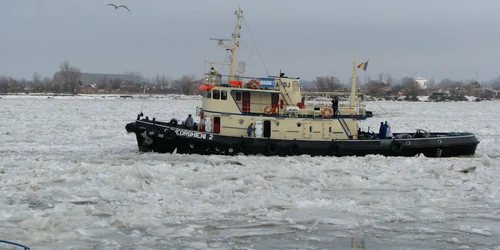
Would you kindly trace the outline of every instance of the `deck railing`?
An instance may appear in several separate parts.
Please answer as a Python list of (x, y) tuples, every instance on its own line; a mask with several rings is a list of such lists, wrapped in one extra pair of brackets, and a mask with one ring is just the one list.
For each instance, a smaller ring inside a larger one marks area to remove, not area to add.
[(0, 243), (4, 243), (10, 245), (18, 246), (19, 247), (24, 248), (24, 250), (30, 250), (30, 248), (21, 244), (9, 241), (4, 240), (0, 240)]

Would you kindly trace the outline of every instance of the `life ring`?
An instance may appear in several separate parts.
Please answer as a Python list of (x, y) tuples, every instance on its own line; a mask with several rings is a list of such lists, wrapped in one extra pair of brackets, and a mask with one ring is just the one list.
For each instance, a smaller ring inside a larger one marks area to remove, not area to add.
[(173, 130), (169, 130), (169, 132), (168, 130), (164, 136), (165, 139), (168, 140), (172, 140), (176, 138), (177, 136), (177, 135)]
[(249, 81), (249, 84), (252, 89), (258, 89), (260, 85), (258, 80), (257, 79), (253, 79)]
[(270, 114), (272, 113), (272, 107), (269, 105), (267, 105), (264, 109), (264, 113), (269, 115)]
[(157, 137), (159, 133), (157, 129), (154, 127), (150, 128), (149, 128), (146, 133), (147, 133), (147, 135), (151, 138)]
[(267, 145), (267, 153), (271, 155), (274, 155), (278, 153), (278, 146), (276, 145), (277, 144), (271, 143)]
[(392, 141), (390, 147), (392, 151), (397, 153), (402, 151), (403, 147), (401, 143), (396, 141)]
[(333, 112), (333, 109), (330, 107), (326, 107), (328, 108), (324, 108), (321, 112), (322, 116), (327, 117), (328, 117), (332, 116)]

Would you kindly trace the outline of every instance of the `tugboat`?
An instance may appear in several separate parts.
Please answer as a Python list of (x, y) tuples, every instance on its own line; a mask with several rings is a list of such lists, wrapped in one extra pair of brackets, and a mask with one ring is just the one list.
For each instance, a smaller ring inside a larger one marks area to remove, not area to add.
[[(287, 156), (300, 155), (304, 154), (314, 156), (363, 156), (373, 154), (388, 156), (412, 156), (423, 154), (428, 157), (451, 157), (473, 155), (479, 142), (473, 133), (464, 132), (442, 133), (432, 133), (422, 130), (410, 133), (394, 133), (393, 138), (387, 139), (372, 132), (360, 131), (357, 118), (362, 115), (354, 104), (356, 95), (355, 81), (356, 77), (356, 64), (354, 55), (350, 105), (333, 109), (332, 106), (305, 105), (299, 84), (299, 78), (289, 77), (280, 72), (279, 76), (256, 77), (243, 77), (237, 69), (236, 61), (243, 11), (239, 8), (235, 13), (237, 20), (232, 39), (217, 39), (220, 46), (231, 52), (231, 58), (229, 75), (223, 76), (212, 66), (206, 74), (199, 89), (202, 90), (202, 105), (196, 109), (196, 114), (199, 118), (200, 123), (194, 123), (192, 119), (184, 122), (175, 119), (160, 121), (155, 118), (144, 117), (142, 110), (134, 122), (126, 124), (126, 132), (135, 133), (139, 151), (146, 152), (194, 154), (244, 155)], [(224, 44), (225, 41), (232, 41), (232, 44)]]

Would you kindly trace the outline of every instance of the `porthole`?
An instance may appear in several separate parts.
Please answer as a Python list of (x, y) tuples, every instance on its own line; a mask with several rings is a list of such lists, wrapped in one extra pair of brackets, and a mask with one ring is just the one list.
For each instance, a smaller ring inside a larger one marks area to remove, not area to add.
[(299, 122), (297, 123), (297, 127), (301, 127), (302, 124)]
[(440, 144), (443, 142), (440, 140), (438, 140), (437, 143)]
[(411, 145), (411, 142), (410, 141), (406, 141), (406, 145)]

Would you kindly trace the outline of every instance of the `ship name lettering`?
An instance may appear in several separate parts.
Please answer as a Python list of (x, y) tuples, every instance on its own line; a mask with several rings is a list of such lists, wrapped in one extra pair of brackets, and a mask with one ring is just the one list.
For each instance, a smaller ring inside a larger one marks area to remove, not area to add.
[(182, 130), (176, 130), (176, 134), (179, 136), (191, 138), (203, 139), (208, 140), (213, 140), (213, 135), (211, 135), (194, 131)]

